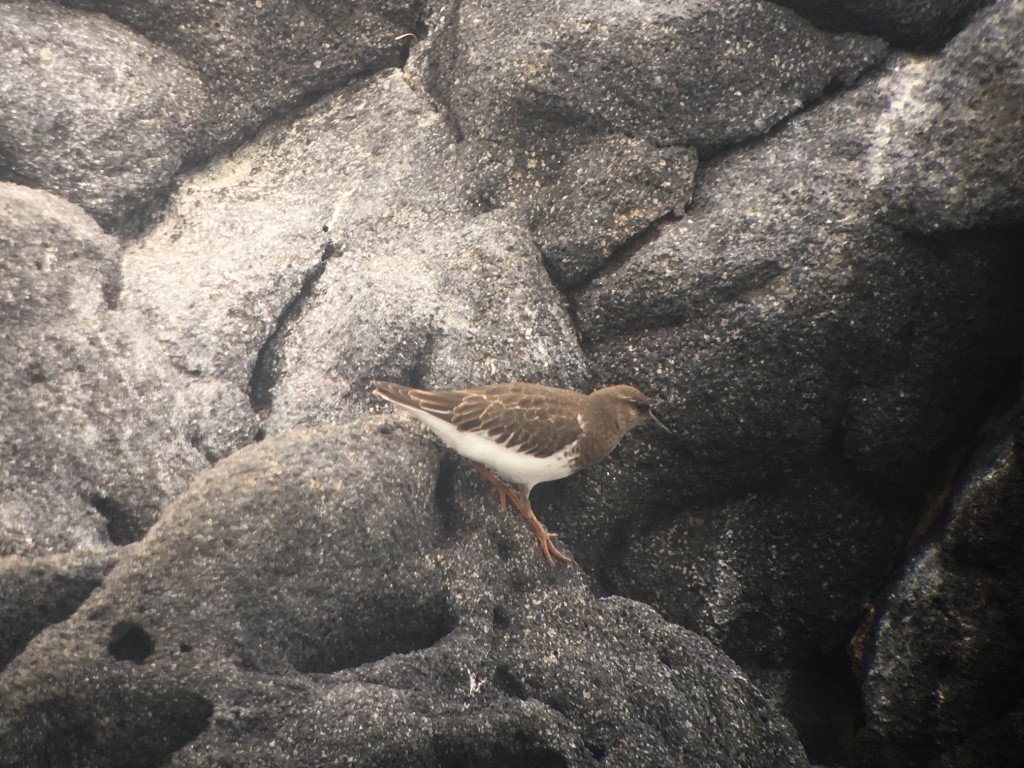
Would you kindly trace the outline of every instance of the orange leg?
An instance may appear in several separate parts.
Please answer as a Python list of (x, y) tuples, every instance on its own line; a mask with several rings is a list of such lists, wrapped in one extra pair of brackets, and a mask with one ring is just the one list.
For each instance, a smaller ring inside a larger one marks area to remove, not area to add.
[(470, 461), (471, 464), (475, 470), (491, 484), (491, 490), (498, 497), (501, 511), (505, 512), (507, 499), (517, 492), (512, 489), (491, 472), (483, 465), (475, 461)]
[(477, 462), (470, 462), (475, 470), (491, 483), (492, 490), (498, 497), (501, 510), (505, 512), (507, 500), (511, 502), (527, 521), (537, 538), (543, 556), (548, 565), (553, 565), (556, 559), (561, 562), (567, 564), (573, 561), (558, 549), (553, 542), (557, 535), (550, 533), (534, 513), (527, 497), (520, 492), (507, 485), (485, 467)]

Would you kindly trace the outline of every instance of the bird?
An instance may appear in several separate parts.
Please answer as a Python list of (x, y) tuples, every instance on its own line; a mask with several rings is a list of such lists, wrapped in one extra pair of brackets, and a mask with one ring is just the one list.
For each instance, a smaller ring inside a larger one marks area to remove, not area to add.
[(653, 400), (631, 385), (614, 385), (595, 390), (591, 394), (534, 383), (500, 383), (454, 390), (429, 390), (383, 381), (374, 381), (372, 393), (406, 411), (430, 428), (447, 446), (469, 460), (474, 469), (490, 483), (504, 513), (508, 501), (522, 514), (537, 538), (544, 560), (551, 566), (557, 561), (567, 564), (573, 561), (553, 543), (557, 535), (548, 531), (532, 509), (529, 498), (534, 485), (563, 478), (606, 458), (629, 431), (649, 421), (672, 434), (652, 411)]

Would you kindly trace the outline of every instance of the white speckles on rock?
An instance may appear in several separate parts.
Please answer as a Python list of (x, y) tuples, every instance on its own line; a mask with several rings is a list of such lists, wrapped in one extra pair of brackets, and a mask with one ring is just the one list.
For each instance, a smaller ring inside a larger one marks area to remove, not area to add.
[[(457, 190), (458, 160), (450, 132), (396, 72), (321, 101), (295, 123), (270, 129), (253, 145), (187, 180), (158, 228), (130, 250), (125, 259), (125, 304), (148, 315), (174, 360), (201, 375), (225, 379), (244, 391), (258, 364), (271, 367), (273, 405), (267, 415), (271, 430), (332, 419), (366, 409), (366, 384), (373, 378), (394, 378), (439, 386), (503, 379), (529, 379), (570, 386), (582, 384), (585, 366), (569, 318), (524, 228), (508, 215), (469, 212)], [(276, 334), (273, 360), (257, 359), (272, 334)], [(313, 144), (305, 138), (312, 131), (321, 138)]]

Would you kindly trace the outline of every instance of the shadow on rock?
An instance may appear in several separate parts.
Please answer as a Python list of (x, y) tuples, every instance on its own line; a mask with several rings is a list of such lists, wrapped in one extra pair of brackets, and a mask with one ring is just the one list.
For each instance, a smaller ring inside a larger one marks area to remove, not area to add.
[(514, 516), (498, 514), (476, 480), (461, 465), (454, 481), (443, 479), (439, 450), (393, 418), (369, 417), (341, 426), (291, 431), (240, 451), (200, 475), (70, 619), (41, 633), (0, 677), (0, 741), (8, 745), (0, 766), (210, 765), (224, 759), (248, 765), (356, 764), (361, 765), (521, 765), (668, 764), (687, 757), (705, 765), (807, 765), (794, 733), (732, 662), (708, 642), (667, 622), (650, 609), (624, 598), (595, 599), (580, 567), (549, 569), (538, 556), (532, 536)]

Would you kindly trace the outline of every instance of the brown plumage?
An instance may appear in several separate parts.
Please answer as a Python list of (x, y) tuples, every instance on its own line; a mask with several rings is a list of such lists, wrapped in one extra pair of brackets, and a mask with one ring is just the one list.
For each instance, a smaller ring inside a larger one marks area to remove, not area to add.
[(534, 515), (528, 497), (534, 485), (567, 476), (606, 457), (630, 429), (652, 420), (667, 430), (651, 412), (651, 399), (638, 390), (626, 385), (607, 387), (588, 394), (530, 383), (499, 384), (456, 390), (423, 390), (387, 382), (375, 382), (374, 393), (408, 411), (428, 426), (449, 446), (472, 461), (475, 468), (491, 482), (504, 510), (506, 499), (511, 500), (534, 529), (546, 561), (571, 561), (553, 545), (553, 537)]

